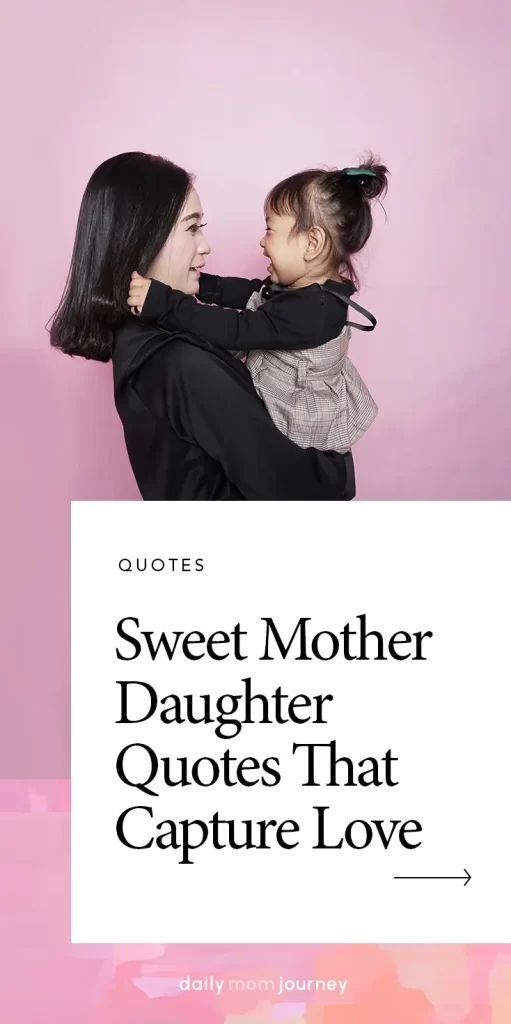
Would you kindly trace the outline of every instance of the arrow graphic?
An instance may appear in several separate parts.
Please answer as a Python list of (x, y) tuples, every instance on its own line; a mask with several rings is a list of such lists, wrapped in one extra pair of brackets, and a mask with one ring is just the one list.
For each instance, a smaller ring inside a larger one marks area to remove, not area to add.
[(463, 869), (465, 873), (461, 876), (394, 876), (395, 880), (464, 880), (464, 886), (466, 886), (472, 877), (466, 869)]

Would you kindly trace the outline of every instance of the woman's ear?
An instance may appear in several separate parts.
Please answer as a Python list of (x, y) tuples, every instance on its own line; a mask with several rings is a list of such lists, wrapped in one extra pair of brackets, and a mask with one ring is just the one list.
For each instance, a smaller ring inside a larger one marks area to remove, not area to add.
[(308, 230), (306, 247), (304, 257), (306, 261), (310, 261), (323, 255), (327, 244), (326, 234), (323, 228), (318, 226), (314, 226)]

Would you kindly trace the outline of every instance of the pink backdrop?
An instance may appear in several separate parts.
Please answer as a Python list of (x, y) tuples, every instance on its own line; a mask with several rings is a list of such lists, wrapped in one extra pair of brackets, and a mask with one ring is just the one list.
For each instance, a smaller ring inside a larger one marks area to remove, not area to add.
[[(318, 18), (312, 18), (310, 0), (248, 5), (226, 0), (213, 4), (172, 3), (168, 0), (88, 2), (18, 0), (2, 25), (3, 119), (11, 141), (1, 166), (5, 234), (1, 305), (3, 457), (4, 578), (10, 582), (5, 620), (13, 645), (6, 678), (18, 727), (8, 728), (0, 759), (0, 775), (52, 778), (67, 773), (68, 500), (137, 498), (112, 400), (110, 367), (68, 358), (50, 349), (44, 325), (58, 301), (66, 277), (79, 203), (89, 174), (105, 157), (134, 148), (167, 155), (196, 173), (213, 249), (208, 268), (227, 273), (265, 273), (257, 243), (262, 231), (262, 201), (267, 189), (282, 176), (312, 163), (350, 164), (368, 147), (380, 153), (392, 172), (387, 221), (377, 208), (375, 233), (361, 262), (363, 303), (379, 317), (375, 336), (355, 335), (352, 353), (381, 407), (376, 424), (356, 448), (359, 499), (511, 499), (511, 385), (507, 272), (510, 229), (509, 174), (509, 38), (511, 10), (506, 0), (433, 0), (424, 7), (406, 0), (323, 0)], [(50, 744), (39, 725), (48, 719), (56, 733)], [(33, 643), (26, 642), (26, 622), (30, 622)]]
[(14, 145), (2, 162), (3, 193), (8, 199), (2, 304), (3, 381), (8, 383), (6, 414), (10, 437), (6, 469), (14, 488), (23, 475), (27, 514), (58, 516), (69, 498), (114, 499), (137, 497), (112, 404), (109, 368), (76, 362), (49, 350), (43, 326), (59, 299), (67, 271), (80, 197), (90, 173), (104, 158), (133, 148), (165, 154), (196, 173), (213, 250), (208, 269), (221, 272), (265, 272), (257, 243), (262, 233), (262, 201), (267, 189), (281, 177), (310, 164), (351, 164), (368, 146), (380, 153), (392, 171), (387, 224), (378, 210), (376, 232), (360, 264), (364, 283), (361, 298), (380, 321), (374, 336), (355, 336), (352, 353), (380, 404), (380, 417), (356, 450), (360, 499), (502, 499), (511, 497), (511, 427), (509, 329), (505, 309), (510, 218), (509, 185), (509, 4), (504, 0), (432, 0), (424, 5), (403, 0), (336, 0), (281, 2), (189, 4), (169, 0), (86, 2), (19, 0), (13, 7), (10, 26), (2, 25), (3, 119), (11, 129)]

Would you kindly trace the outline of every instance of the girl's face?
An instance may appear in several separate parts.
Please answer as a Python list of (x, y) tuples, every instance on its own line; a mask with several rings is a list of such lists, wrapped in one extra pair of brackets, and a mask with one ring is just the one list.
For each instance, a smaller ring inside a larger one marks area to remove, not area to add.
[(306, 242), (302, 234), (291, 234), (296, 222), (293, 216), (287, 215), (279, 215), (267, 209), (266, 224), (266, 231), (260, 243), (265, 255), (271, 260), (268, 269), (272, 282), (282, 285), (292, 285), (302, 277), (307, 268), (304, 258)]
[(174, 228), (162, 249), (149, 269), (148, 276), (184, 293), (193, 294), (198, 293), (200, 270), (205, 264), (205, 258), (211, 251), (203, 232), (203, 211), (197, 191), (192, 190)]

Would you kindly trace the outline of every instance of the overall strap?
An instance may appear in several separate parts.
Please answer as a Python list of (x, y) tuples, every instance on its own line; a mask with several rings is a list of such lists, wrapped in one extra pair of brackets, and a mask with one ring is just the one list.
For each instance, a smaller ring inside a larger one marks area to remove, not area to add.
[(363, 331), (373, 331), (377, 323), (376, 319), (373, 315), (351, 299), (351, 298), (344, 294), (340, 287), (337, 287), (334, 282), (326, 281), (321, 287), (326, 291), (334, 295), (347, 306), (353, 308), (369, 321), (369, 325), (348, 321), (346, 322), (346, 326), (354, 328)]

